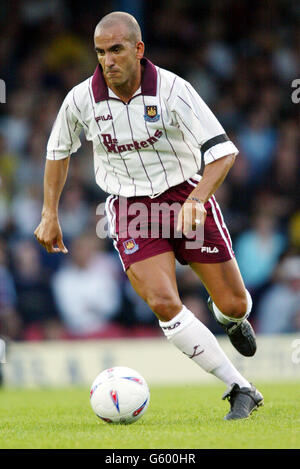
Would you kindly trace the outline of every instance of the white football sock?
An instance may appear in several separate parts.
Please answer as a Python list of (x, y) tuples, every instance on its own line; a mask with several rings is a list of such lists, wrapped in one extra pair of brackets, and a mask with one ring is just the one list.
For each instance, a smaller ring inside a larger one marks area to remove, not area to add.
[(229, 360), (219, 345), (216, 339), (206, 326), (197, 319), (184, 305), (181, 312), (168, 322), (158, 321), (165, 335), (175, 346), (207, 372), (211, 373), (221, 380), (229, 386), (236, 382), (241, 387), (251, 387), (250, 383), (240, 374)]
[(242, 321), (248, 317), (249, 316), (252, 309), (252, 299), (250, 294), (247, 289), (246, 291), (247, 303), (247, 310), (244, 316), (240, 318), (234, 318), (224, 315), (215, 304), (216, 303), (212, 302), (212, 307), (215, 315), (218, 321), (222, 324), (226, 325), (230, 323), (230, 322), (234, 322), (238, 323)]

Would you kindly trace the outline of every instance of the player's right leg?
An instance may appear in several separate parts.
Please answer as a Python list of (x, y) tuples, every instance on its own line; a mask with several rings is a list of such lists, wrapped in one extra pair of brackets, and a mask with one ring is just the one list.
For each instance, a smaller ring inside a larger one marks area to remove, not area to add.
[(159, 319), (159, 323), (168, 340), (203, 369), (217, 377), (229, 386), (230, 390), (223, 398), (230, 397), (231, 410), (225, 420), (247, 418), (256, 407), (262, 404), (262, 396), (238, 371), (229, 360), (219, 345), (216, 339), (206, 326), (197, 319), (192, 312), (181, 303), (177, 288), (175, 272), (175, 259), (173, 251), (169, 251), (131, 264), (127, 270), (128, 277), (134, 289), (147, 303)]
[(182, 306), (177, 287), (175, 272), (175, 259), (173, 251), (169, 251), (162, 254), (156, 255), (130, 265), (126, 272), (132, 286), (141, 298), (147, 303), (159, 320), (164, 321), (170, 321), (182, 310)]

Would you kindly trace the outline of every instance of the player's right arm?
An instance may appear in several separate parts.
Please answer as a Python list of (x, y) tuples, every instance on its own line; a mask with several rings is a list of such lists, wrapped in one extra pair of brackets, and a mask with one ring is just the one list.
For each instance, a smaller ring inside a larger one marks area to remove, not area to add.
[(41, 221), (34, 233), (37, 240), (49, 253), (62, 252), (66, 254), (68, 251), (63, 242), (63, 238), (58, 216), (58, 209), (60, 197), (67, 177), (69, 163), (70, 157), (56, 161), (52, 160), (46, 160), (44, 179), (44, 203), (43, 205)]
[(63, 242), (63, 238), (58, 216), (58, 210), (60, 198), (67, 177), (70, 158), (71, 154), (77, 151), (81, 144), (80, 142), (79, 135), (82, 128), (82, 123), (72, 104), (72, 99), (73, 89), (66, 97), (60, 109), (50, 135), (47, 147), (47, 156), (44, 175), (44, 200), (42, 212), (41, 221), (34, 233), (37, 240), (47, 251), (51, 253), (60, 252), (67, 253), (68, 251)]

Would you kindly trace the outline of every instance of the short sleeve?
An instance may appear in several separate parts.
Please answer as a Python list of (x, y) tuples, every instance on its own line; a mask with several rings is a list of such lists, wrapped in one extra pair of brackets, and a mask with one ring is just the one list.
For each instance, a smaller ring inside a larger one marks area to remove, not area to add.
[(83, 126), (74, 113), (69, 103), (69, 100), (70, 92), (65, 99), (60, 109), (51, 131), (47, 146), (47, 152), (46, 159), (55, 160), (63, 159), (75, 152), (80, 148), (81, 144), (79, 136)]
[(238, 150), (234, 144), (230, 140), (218, 120), (206, 104), (190, 84), (183, 80), (181, 86), (178, 88), (177, 95), (172, 104), (171, 110), (177, 121), (179, 127), (184, 134), (186, 138), (190, 140), (194, 145), (200, 148), (202, 153), (205, 164), (209, 164), (218, 159), (231, 154), (238, 155)]

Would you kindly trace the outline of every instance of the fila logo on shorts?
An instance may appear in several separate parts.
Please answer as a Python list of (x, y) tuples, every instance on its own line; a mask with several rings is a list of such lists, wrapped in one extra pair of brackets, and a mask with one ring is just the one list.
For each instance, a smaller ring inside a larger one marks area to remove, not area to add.
[(219, 253), (219, 249), (216, 247), (211, 248), (211, 247), (202, 246), (201, 248), (201, 252), (206, 252), (208, 254), (212, 254)]

